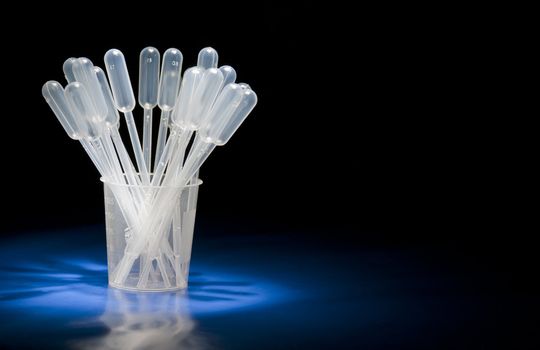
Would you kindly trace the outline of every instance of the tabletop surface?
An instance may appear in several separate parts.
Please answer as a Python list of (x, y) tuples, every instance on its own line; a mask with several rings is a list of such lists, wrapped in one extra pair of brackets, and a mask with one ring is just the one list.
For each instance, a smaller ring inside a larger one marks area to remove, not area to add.
[(327, 244), (320, 238), (311, 240), (306, 234), (234, 236), (207, 237), (200, 231), (194, 243), (189, 288), (186, 292), (168, 293), (141, 293), (125, 292), (108, 287), (106, 258), (103, 228), (98, 226), (46, 232), (23, 233), (1, 242), (0, 285), (0, 348), (81, 349), (371, 349), (443, 348), (462, 349), (503, 348), (510, 342), (522, 348), (533, 348), (538, 345), (536, 325), (528, 317), (531, 305), (537, 305), (537, 298), (531, 295), (495, 292), (503, 281), (498, 277), (465, 264), (455, 264), (447, 253), (430, 248), (409, 246), (400, 248), (364, 247)]

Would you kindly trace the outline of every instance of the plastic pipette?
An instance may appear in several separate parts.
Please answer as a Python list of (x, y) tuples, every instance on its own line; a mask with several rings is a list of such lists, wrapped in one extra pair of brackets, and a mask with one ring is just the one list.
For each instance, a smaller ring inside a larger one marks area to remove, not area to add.
[(183, 59), (182, 53), (178, 49), (170, 48), (164, 53), (160, 81), (158, 104), (162, 112), (159, 125), (157, 142), (155, 159), (154, 172), (155, 173), (162, 155), (166, 142), (168, 126), (171, 112), (175, 106), (178, 93), (181, 81), (181, 71)]
[(136, 176), (136, 172), (118, 131), (119, 125), (119, 116), (118, 111), (115, 107), (111, 91), (104, 71), (98, 67), (93, 67), (99, 82), (101, 90), (107, 104), (108, 111), (105, 122), (118, 154), (128, 181), (129, 185), (141, 185), (140, 177)]
[(152, 128), (152, 114), (153, 108), (157, 105), (158, 95), (160, 67), (160, 55), (157, 49), (153, 47), (147, 47), (141, 51), (140, 55), (139, 70), (139, 80), (138, 101), (140, 105), (144, 109), (143, 140), (143, 153), (145, 162), (147, 169), (151, 169)]
[(133, 116), (132, 111), (136, 104), (127, 68), (123, 54), (118, 49), (111, 49), (106, 53), (104, 58), (116, 108), (124, 114), (135, 156), (138, 167), (141, 175), (143, 185), (150, 185), (150, 180), (148, 170), (146, 166), (138, 134)]

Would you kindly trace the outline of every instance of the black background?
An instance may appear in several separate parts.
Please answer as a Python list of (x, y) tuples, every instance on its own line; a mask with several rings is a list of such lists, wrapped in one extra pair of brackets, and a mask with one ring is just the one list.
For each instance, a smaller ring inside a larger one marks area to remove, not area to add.
[[(112, 46), (125, 52), (133, 83), (137, 81), (138, 53), (146, 46), (156, 46), (162, 53), (169, 47), (178, 47), (184, 54), (184, 69), (195, 64), (199, 49), (212, 45), (220, 53), (220, 63), (235, 66), (240, 81), (249, 83), (259, 96), (259, 104), (228, 145), (215, 151), (200, 172), (204, 182), (199, 199), (198, 223), (217, 226), (233, 221), (244, 235), (268, 231), (279, 236), (295, 230), (322, 237), (338, 245), (439, 245), (497, 273), (510, 273), (516, 278), (509, 291), (532, 292), (536, 273), (534, 230), (524, 226), (532, 211), (513, 195), (527, 194), (514, 139), (509, 122), (498, 123), (506, 107), (492, 92), (502, 84), (501, 50), (492, 51), (490, 43), (497, 39), (497, 28), (476, 23), (477, 17), (464, 15), (455, 17), (449, 9), (387, 8), (360, 7), (355, 9), (302, 2), (282, 3), (236, 3), (211, 6), (168, 5), (164, 12), (139, 10), (123, 14), (110, 4), (86, 15), (75, 9), (64, 14), (48, 7), (36, 22), (25, 17), (23, 10), (12, 12), (19, 24), (14, 26), (3, 25), (2, 75), (4, 86), (2, 153), (3, 196), (7, 209), (2, 216), (2, 234), (8, 237), (22, 231), (99, 223), (103, 221), (102, 189), (96, 171), (78, 143), (68, 138), (41, 96), (41, 85), (48, 80), (63, 81), (62, 64), (67, 57), (87, 56), (97, 65), (102, 65), (103, 54)], [(143, 115), (139, 107), (134, 114), (139, 123)]]

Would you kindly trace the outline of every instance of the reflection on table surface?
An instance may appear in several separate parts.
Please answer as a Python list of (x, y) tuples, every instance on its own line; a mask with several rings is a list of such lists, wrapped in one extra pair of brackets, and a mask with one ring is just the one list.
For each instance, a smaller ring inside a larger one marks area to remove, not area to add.
[(182, 295), (177, 293), (158, 294), (154, 293), (135, 293), (112, 289), (109, 289), (106, 297), (105, 312), (94, 321), (89, 322), (101, 322), (109, 330), (106, 334), (81, 340), (72, 344), (74, 348), (81, 349), (200, 349), (208, 348), (204, 338), (194, 332), (196, 324), (191, 317), (186, 298)]

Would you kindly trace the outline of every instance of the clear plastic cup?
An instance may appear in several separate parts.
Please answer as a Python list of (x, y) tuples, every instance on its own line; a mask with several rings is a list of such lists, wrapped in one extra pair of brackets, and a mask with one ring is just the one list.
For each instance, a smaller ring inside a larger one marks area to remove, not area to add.
[[(109, 285), (119, 289), (139, 291), (164, 291), (179, 290), (187, 288), (190, 261), (193, 238), (198, 190), (201, 180), (181, 188), (177, 187), (165, 186), (167, 191), (177, 191), (181, 194), (177, 198), (172, 216), (163, 220), (160, 233), (156, 232), (138, 232), (137, 228), (130, 227), (124, 216), (127, 209), (122, 208), (115, 194), (128, 192), (134, 188), (130, 185), (113, 183), (102, 177), (104, 185), (107, 253)], [(144, 251), (137, 257), (125, 279), (119, 283), (114, 278), (118, 265), (124, 256), (128, 241), (134, 239), (134, 235), (141, 235), (151, 238), (161, 237), (160, 248), (156, 256), (148, 256)], [(152, 268), (146, 282), (141, 286), (141, 273), (147, 258), (152, 260)], [(162, 190), (164, 186), (139, 186), (145, 192)], [(140, 214), (141, 220), (144, 220), (144, 215)]]

